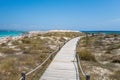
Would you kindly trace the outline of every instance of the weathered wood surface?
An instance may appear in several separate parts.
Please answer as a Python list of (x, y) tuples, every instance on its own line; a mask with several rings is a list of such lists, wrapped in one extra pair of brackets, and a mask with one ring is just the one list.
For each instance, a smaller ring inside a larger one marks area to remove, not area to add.
[(51, 63), (41, 77), (40, 80), (79, 80), (77, 63), (76, 60), (75, 56), (76, 52), (76, 48), (77, 42), (79, 39), (79, 37), (75, 38), (66, 43), (57, 54)]

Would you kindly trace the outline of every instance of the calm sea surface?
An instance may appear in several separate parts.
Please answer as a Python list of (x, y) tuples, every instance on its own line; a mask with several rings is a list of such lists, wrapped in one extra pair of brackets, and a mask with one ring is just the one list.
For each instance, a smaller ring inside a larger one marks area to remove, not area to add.
[[(20, 31), (12, 31), (0, 30), (0, 37), (15, 36), (18, 36), (24, 34), (26, 32)], [(94, 33), (99, 33), (112, 34), (120, 34), (120, 31), (83, 31), (81, 32)]]
[(26, 32), (18, 31), (12, 31), (0, 30), (0, 37), (4, 37), (11, 36), (18, 36), (23, 34), (24, 33)]
[(120, 31), (83, 31), (81, 32), (93, 33), (99, 33), (112, 34), (120, 34)]

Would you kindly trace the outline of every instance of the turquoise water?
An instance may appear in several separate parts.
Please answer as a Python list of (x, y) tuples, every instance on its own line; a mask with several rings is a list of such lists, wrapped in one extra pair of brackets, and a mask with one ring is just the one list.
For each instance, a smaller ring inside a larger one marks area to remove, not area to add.
[(120, 34), (120, 31), (83, 31), (81, 32), (93, 33), (99, 33), (112, 34)]
[[(18, 36), (23, 34), (27, 32), (19, 31), (12, 31), (0, 30), (0, 39), (1, 37), (14, 36)], [(120, 31), (83, 31), (81, 32), (94, 33), (99, 33), (112, 34), (120, 34)]]
[(0, 37), (4, 37), (11, 36), (18, 36), (23, 34), (25, 32), (19, 31), (10, 31), (0, 30)]

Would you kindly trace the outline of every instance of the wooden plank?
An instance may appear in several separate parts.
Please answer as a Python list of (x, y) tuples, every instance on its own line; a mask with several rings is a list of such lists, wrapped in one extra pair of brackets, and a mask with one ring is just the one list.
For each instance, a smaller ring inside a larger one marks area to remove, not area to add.
[(78, 71), (77, 63), (76, 60), (75, 56), (76, 52), (76, 46), (77, 42), (79, 39), (79, 37), (78, 37), (76, 38), (75, 38), (66, 43), (57, 54), (51, 63), (41, 77), (40, 80), (79, 80)]

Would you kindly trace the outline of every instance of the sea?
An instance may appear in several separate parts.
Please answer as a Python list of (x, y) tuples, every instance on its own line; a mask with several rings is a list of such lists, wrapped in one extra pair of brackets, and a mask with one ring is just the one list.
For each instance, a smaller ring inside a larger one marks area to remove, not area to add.
[(80, 32), (89, 33), (93, 33), (97, 34), (98, 33), (111, 34), (120, 34), (120, 31), (82, 31)]
[[(23, 31), (16, 31), (4, 30), (0, 30), (0, 38), (11, 36), (13, 37), (14, 36), (18, 36), (23, 34), (27, 32)], [(120, 31), (81, 31), (79, 32), (90, 33), (99, 33), (112, 34), (120, 34)]]
[(25, 33), (24, 31), (16, 31), (4, 30), (0, 30), (0, 38), (11, 36), (9, 37), (18, 36), (19, 36)]

